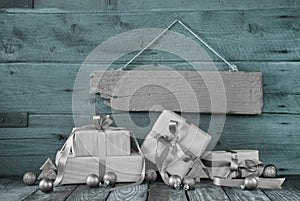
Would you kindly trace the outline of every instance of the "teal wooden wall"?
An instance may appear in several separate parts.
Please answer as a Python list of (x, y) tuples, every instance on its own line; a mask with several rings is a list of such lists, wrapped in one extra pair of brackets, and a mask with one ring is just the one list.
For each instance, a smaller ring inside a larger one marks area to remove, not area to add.
[[(29, 123), (27, 128), (0, 128), (0, 175), (20, 175), (29, 170), (38, 171), (39, 167), (47, 157), (54, 159), (56, 150), (60, 148), (68, 136), (73, 126), (72, 111), (72, 92), (74, 81), (81, 64), (89, 53), (100, 43), (117, 34), (139, 28), (164, 28), (177, 18), (182, 20), (219, 52), (244, 71), (262, 71), (264, 79), (264, 103), (263, 114), (259, 116), (227, 115), (224, 131), (216, 149), (259, 149), (262, 162), (276, 164), (280, 169), (280, 174), (300, 174), (300, 78), (300, 0), (268, 0), (264, 1), (254, 0), (241, 1), (235, 0), (176, 0), (172, 1), (150, 0), (145, 1), (135, 0), (67, 0), (63, 1), (57, 0), (14, 1), (14, 4), (1, 2), (0, 19), (0, 112), (29, 112)], [(176, 69), (187, 69), (183, 62), (173, 57), (166, 59), (164, 55), (151, 52), (138, 58), (136, 64), (158, 63), (168, 65)], [(148, 113), (133, 113), (131, 118), (138, 125), (146, 127), (144, 132), (136, 133), (142, 139), (150, 128)], [(122, 116), (120, 112), (111, 110), (103, 105), (98, 97), (94, 99), (88, 98), (81, 104), (90, 104), (102, 113), (112, 113)], [(210, 115), (201, 115), (201, 128), (207, 129)], [(121, 58), (113, 69), (127, 61), (130, 56)], [(188, 35), (181, 27), (175, 26), (173, 30)], [(200, 114), (191, 114), (186, 117), (192, 121)], [(218, 63), (220, 70), (227, 69), (223, 64)]]

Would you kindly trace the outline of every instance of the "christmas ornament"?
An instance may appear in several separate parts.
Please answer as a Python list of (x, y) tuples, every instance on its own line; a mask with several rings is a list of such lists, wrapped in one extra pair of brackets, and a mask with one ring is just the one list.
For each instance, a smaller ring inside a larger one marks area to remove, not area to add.
[(145, 181), (149, 183), (152, 182), (153, 182), (157, 179), (157, 175), (156, 171), (152, 169), (148, 169), (145, 174)]
[(186, 190), (194, 190), (195, 188), (196, 182), (195, 178), (184, 178), (183, 181), (183, 189)]
[(256, 176), (251, 175), (249, 176), (244, 179), (244, 183), (241, 186), (242, 189), (251, 190), (255, 189), (256, 187), (257, 189), (258, 184), (258, 180), (254, 177)]
[(56, 179), (56, 175), (55, 170), (57, 169), (55, 165), (53, 163), (49, 157), (40, 168), (41, 171), (42, 169), (42, 171), (38, 178), (39, 180), (44, 179), (54, 180)]
[(92, 175), (87, 176), (86, 181), (86, 183), (89, 187), (94, 188), (99, 186), (99, 181), (100, 181), (98, 176), (94, 174), (90, 174)]
[(273, 178), (277, 176), (277, 169), (275, 165), (270, 164), (265, 166), (263, 171), (262, 176), (268, 178)]
[(23, 183), (29, 186), (29, 185), (33, 185), (34, 184), (36, 180), (36, 176), (35, 173), (31, 172), (26, 172), (23, 177)]
[(172, 175), (171, 177), (170, 175), (169, 181), (169, 185), (176, 189), (177, 190), (179, 190), (181, 187), (182, 180), (181, 179), (178, 175)]
[(47, 179), (42, 179), (39, 184), (39, 188), (42, 192), (46, 193), (50, 192), (53, 188), (53, 182), (51, 180)]
[(103, 178), (104, 186), (106, 187), (110, 185), (113, 186), (115, 183), (117, 179), (117, 175), (115, 173), (111, 172), (107, 172), (104, 176)]

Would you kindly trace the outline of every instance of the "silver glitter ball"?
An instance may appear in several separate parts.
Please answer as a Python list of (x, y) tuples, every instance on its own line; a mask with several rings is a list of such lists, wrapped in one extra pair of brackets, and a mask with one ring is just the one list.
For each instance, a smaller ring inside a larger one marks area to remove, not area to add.
[(51, 180), (47, 179), (42, 179), (39, 184), (39, 188), (42, 192), (47, 193), (51, 191), (52, 191), (53, 187), (53, 182)]
[(251, 190), (256, 189), (258, 185), (258, 181), (255, 176), (249, 175), (251, 176), (249, 176), (244, 179), (244, 183), (241, 186), (241, 188), (247, 190)]
[(100, 181), (98, 176), (94, 174), (90, 174), (92, 175), (87, 176), (86, 181), (86, 183), (89, 187), (94, 188), (99, 186), (99, 181)]
[(152, 169), (148, 169), (145, 174), (145, 181), (149, 183), (152, 182), (156, 181), (157, 177), (157, 175), (156, 171)]
[(29, 186), (34, 184), (36, 180), (36, 176), (35, 173), (31, 172), (26, 172), (23, 177), (23, 183)]
[(110, 185), (112, 186), (116, 183), (117, 179), (117, 175), (115, 173), (111, 172), (107, 172), (104, 176), (103, 178), (104, 184), (104, 186), (108, 186)]
[(178, 190), (179, 189), (181, 188), (182, 181), (180, 177), (177, 175), (173, 175), (169, 177), (169, 185), (174, 188)]
[(184, 178), (183, 181), (183, 186), (184, 190), (194, 190), (195, 188), (196, 182), (195, 178)]
[(273, 178), (277, 176), (277, 169), (275, 165), (270, 164), (265, 166), (263, 171), (262, 176), (266, 178)]

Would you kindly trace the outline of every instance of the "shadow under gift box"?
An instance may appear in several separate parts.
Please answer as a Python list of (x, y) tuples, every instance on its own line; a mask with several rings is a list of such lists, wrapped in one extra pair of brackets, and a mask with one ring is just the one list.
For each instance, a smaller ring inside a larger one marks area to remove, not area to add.
[(99, 161), (99, 157), (76, 157), (70, 156), (68, 157), (63, 178), (60, 184), (81, 184), (86, 183), (86, 177), (91, 174), (99, 175), (99, 168), (105, 168), (105, 173), (110, 172), (114, 172), (117, 176), (117, 182), (135, 182), (141, 177), (143, 165), (143, 156), (137, 153), (133, 153), (128, 156), (110, 156), (106, 157), (105, 164)]
[[(202, 130), (194, 125), (189, 123), (182, 117), (171, 111), (164, 110), (158, 118), (149, 134), (146, 137), (141, 147), (141, 149), (145, 157), (149, 161), (146, 161), (146, 169), (152, 166), (157, 163), (155, 155), (160, 156), (166, 147), (162, 146), (158, 146), (159, 141), (158, 140), (160, 137), (167, 136), (171, 138), (178, 136), (178, 139), (176, 143), (183, 147), (183, 152), (189, 151), (196, 157), (200, 157), (201, 155), (206, 149), (212, 137), (206, 133)], [(176, 155), (172, 155), (171, 151), (165, 160), (173, 160), (168, 166), (166, 170), (169, 174), (173, 175), (177, 175), (183, 178), (189, 171), (192, 166), (194, 161), (190, 160), (189, 162), (181, 159), (180, 154)], [(177, 126), (175, 133), (171, 131), (169, 126), (171, 122), (176, 122)], [(170, 146), (169, 149), (173, 149)]]

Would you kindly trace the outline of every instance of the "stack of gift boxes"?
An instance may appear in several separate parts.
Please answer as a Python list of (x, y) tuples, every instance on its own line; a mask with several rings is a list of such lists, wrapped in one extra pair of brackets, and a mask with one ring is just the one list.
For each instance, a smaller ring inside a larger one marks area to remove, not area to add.
[[(134, 182), (140, 179), (143, 175), (143, 171), (144, 158), (138, 147), (138, 152), (131, 150), (131, 145), (130, 141), (131, 135), (129, 131), (121, 128), (109, 127), (109, 126), (102, 128), (98, 125), (90, 125), (78, 128), (74, 128), (71, 135), (62, 149), (63, 150), (58, 151), (56, 158), (56, 164), (64, 170), (58, 173), (58, 179), (61, 174), (59, 184), (76, 184), (85, 183), (87, 176), (93, 174), (103, 177), (106, 172), (114, 172), (117, 176), (117, 182)], [(70, 148), (66, 149), (68, 142)], [(136, 146), (138, 145), (134, 138)], [(62, 160), (64, 156), (66, 160)], [(63, 161), (66, 161), (64, 165)]]
[[(135, 182), (144, 178), (145, 171), (144, 164), (146, 164), (146, 169), (153, 169), (158, 170), (164, 182), (169, 185), (170, 177), (175, 175), (181, 179), (189, 177), (198, 178), (209, 178), (213, 180), (216, 185), (241, 186), (244, 181), (243, 179), (249, 176), (258, 177), (262, 175), (264, 169), (262, 164), (259, 160), (258, 150), (207, 151), (206, 149), (212, 137), (194, 125), (188, 122), (182, 117), (170, 111), (164, 110), (155, 123), (152, 129), (142, 144), (140, 149), (135, 138), (135, 143), (138, 148), (138, 152), (132, 152), (130, 145), (130, 132), (124, 129), (106, 126), (102, 126), (99, 122), (93, 125), (75, 128), (62, 149), (57, 153), (56, 162), (58, 166), (58, 177), (56, 183), (65, 184), (85, 183), (87, 175), (96, 174), (101, 178), (106, 172), (114, 172), (117, 176), (117, 182)], [(257, 182), (258, 187), (267, 188), (279, 188), (285, 179), (272, 178), (271, 180), (258, 178)], [(233, 178), (241, 178), (236, 180)]]

